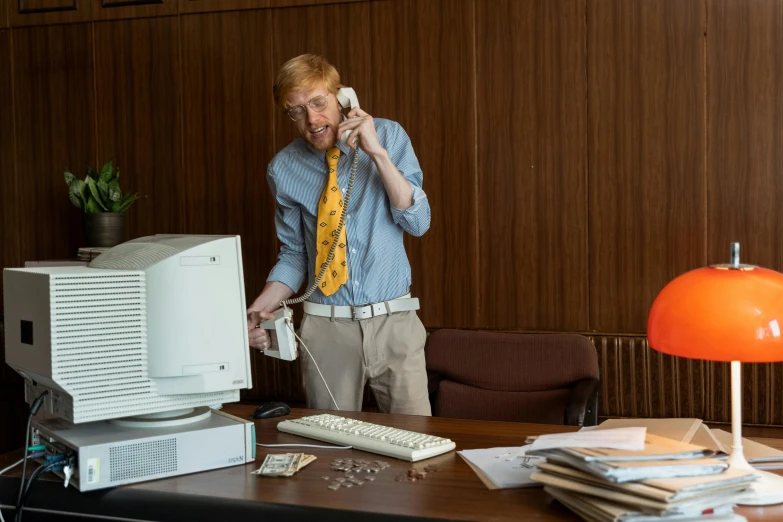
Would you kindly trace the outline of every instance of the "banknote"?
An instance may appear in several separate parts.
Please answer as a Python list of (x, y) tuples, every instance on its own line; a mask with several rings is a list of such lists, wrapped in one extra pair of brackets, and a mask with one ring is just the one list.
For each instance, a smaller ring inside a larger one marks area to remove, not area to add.
[(315, 460), (317, 459), (314, 455), (295, 454), (271, 454), (267, 455), (261, 467), (251, 473), (266, 476), (291, 476)]
[(302, 454), (292, 454), (271, 454), (267, 455), (261, 467), (253, 473), (272, 476), (284, 476), (289, 473), (294, 472), (298, 469)]

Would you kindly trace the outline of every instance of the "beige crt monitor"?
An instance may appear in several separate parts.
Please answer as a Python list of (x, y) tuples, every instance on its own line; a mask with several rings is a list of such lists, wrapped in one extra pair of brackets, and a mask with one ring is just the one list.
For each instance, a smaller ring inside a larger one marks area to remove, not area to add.
[[(7, 363), (25, 378), (26, 399), (29, 403), (46, 390), (44, 410), (48, 419), (34, 422), (35, 431), (51, 453), (73, 453), (77, 458), (79, 471), (91, 474), (92, 480), (74, 480), (80, 489), (93, 489), (243, 463), (254, 458), (253, 423), (215, 412), (210, 406), (239, 400), (239, 390), (252, 387), (247, 331), (240, 237), (234, 236), (160, 235), (135, 239), (112, 248), (84, 267), (47, 267), (3, 270)], [(165, 456), (165, 467), (149, 466), (153, 455)]]

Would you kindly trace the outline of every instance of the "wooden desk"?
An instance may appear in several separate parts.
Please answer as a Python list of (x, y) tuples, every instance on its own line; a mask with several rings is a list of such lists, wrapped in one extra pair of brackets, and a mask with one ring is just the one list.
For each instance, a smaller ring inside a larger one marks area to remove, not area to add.
[[(504, 521), (508, 520), (573, 521), (581, 520), (558, 503), (550, 500), (540, 488), (489, 491), (457, 454), (453, 452), (414, 464), (359, 451), (298, 448), (258, 448), (256, 461), (247, 465), (127, 486), (90, 494), (81, 494), (72, 488), (64, 490), (58, 482), (58, 495), (71, 498), (69, 504), (88, 513), (144, 519), (140, 512), (142, 504), (161, 506), (159, 520), (182, 520), (183, 509), (189, 507), (198, 510), (197, 519), (231, 519), (231, 514), (283, 516), (287, 519), (366, 520), (372, 513), (373, 521), (403, 517), (438, 519)], [(489, 422), (370, 413), (344, 412), (347, 417), (450, 438), (457, 443), (457, 449), (521, 446), (526, 436), (544, 433), (574, 431), (573, 427), (497, 422)], [(324, 476), (334, 478), (343, 474), (329, 470), (333, 458), (380, 459), (390, 463), (391, 467), (377, 474), (376, 480), (359, 487), (330, 490)], [(319, 459), (291, 478), (271, 478), (251, 475), (250, 471), (257, 469), (268, 452), (300, 451), (316, 455)], [(256, 421), (258, 443), (318, 443), (276, 431), (276, 424), (282, 420), (317, 413), (313, 410), (294, 409), (288, 417)], [(736, 512), (745, 516), (750, 522), (783, 520), (783, 505), (765, 508), (736, 508)], [(417, 482), (395, 481), (396, 477), (412, 467), (420, 469), (429, 464), (437, 464), (440, 470)], [(53, 496), (44, 492), (37, 496), (31, 494), (30, 507), (53, 507)], [(248, 419), (254, 407), (247, 405), (227, 405), (225, 411)], [(0, 501), (9, 504), (7, 493), (0, 486)], [(776, 447), (783, 447), (783, 440), (767, 439), (764, 443), (777, 442)], [(25, 519), (34, 512), (26, 510)]]

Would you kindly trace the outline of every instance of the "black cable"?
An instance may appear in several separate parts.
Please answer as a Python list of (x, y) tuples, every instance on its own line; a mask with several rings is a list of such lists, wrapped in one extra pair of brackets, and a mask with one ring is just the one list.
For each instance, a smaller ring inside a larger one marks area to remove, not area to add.
[(23, 507), (26, 501), (32, 485), (34, 481), (38, 479), (42, 475), (58, 465), (63, 465), (65, 461), (59, 461), (55, 462), (51, 462), (41, 465), (33, 472), (28, 480), (27, 486), (24, 488), (24, 492), (17, 503), (15, 521), (17, 522), (21, 522), (22, 520)]
[(17, 500), (18, 505), (21, 501), (24, 490), (24, 481), (26, 474), (26, 467), (28, 456), (29, 439), (30, 435), (32, 418), (37, 414), (43, 402), (43, 398), (49, 393), (46, 389), (35, 399), (31, 405), (28, 417), (26, 428), (25, 437), (23, 465), (19, 490)]

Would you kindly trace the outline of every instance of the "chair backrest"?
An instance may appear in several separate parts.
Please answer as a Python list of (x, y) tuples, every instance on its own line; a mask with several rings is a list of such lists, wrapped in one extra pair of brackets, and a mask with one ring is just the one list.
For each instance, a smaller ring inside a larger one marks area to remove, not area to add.
[(599, 372), (597, 354), (594, 346), (588, 338), (574, 334), (532, 334), (442, 329), (430, 333), (426, 346), (426, 359), (434, 416), (558, 424), (566, 422), (566, 411), (573, 403), (575, 395), (584, 394), (585, 388), (592, 397), (575, 397), (583, 402), (592, 400), (587, 409), (596, 407), (595, 400)]

